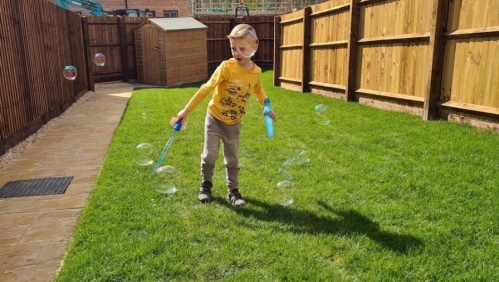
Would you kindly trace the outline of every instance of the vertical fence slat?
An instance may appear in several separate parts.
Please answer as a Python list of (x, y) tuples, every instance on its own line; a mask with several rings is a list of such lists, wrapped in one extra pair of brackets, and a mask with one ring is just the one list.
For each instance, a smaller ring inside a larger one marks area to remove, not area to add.
[(359, 36), (359, 30), (360, 8), (358, 4), (359, 0), (351, 0), (350, 4), (349, 21), (349, 36), (347, 48), (347, 67), (346, 76), (345, 101), (351, 101), (355, 99), (355, 95), (357, 75), (357, 55), (358, 57), (357, 49), (358, 51), (357, 43)]
[(430, 36), (429, 49), (430, 54), (429, 57), (430, 70), (426, 82), (427, 85), (425, 101), (423, 107), (423, 120), (429, 120), (436, 119), (440, 117), (437, 104), (440, 95), (443, 70), (445, 47), (445, 42), (444, 35), (446, 28), (448, 16), (450, 0), (436, 0), (433, 7), (432, 24), (432, 28)]
[(126, 27), (124, 22), (126, 18), (122, 17), (118, 19), (118, 27), (119, 31), (118, 31), (120, 43), (120, 47), (122, 63), (122, 81), (126, 83), (129, 79), (128, 66), (128, 61), (127, 42)]
[(301, 84), (301, 92), (310, 92), (310, 87), (309, 83), (310, 81), (310, 72), (311, 68), (310, 63), (311, 62), (310, 57), (310, 52), (311, 32), (310, 28), (311, 18), (311, 7), (307, 7), (304, 9), (303, 20), (303, 39), (302, 52), (303, 58)]
[(86, 73), (88, 84), (88, 90), (91, 91), (95, 91), (95, 88), (93, 76), (93, 69), (91, 65), (92, 63), (91, 58), (92, 58), (89, 45), (90, 45), (89, 36), (88, 17), (83, 17), (81, 18), (82, 26), (83, 42), (85, 57), (85, 63), (87, 67), (87, 73)]
[(280, 47), (282, 43), (281, 36), (281, 17), (277, 15), (274, 19), (274, 55), (273, 68), (274, 72), (273, 83), (274, 86), (280, 86), (280, 82), (279, 78), (281, 75), (281, 60), (282, 60), (281, 56)]

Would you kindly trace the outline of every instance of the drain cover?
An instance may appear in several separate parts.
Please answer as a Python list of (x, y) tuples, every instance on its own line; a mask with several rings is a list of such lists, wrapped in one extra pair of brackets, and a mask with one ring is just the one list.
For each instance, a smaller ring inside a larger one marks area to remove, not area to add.
[(64, 177), (44, 178), (40, 179), (24, 180), (10, 181), (0, 188), (0, 198), (9, 198), (16, 197), (35, 196), (46, 195), (63, 194), (66, 190), (73, 178), (73, 176), (68, 177)]

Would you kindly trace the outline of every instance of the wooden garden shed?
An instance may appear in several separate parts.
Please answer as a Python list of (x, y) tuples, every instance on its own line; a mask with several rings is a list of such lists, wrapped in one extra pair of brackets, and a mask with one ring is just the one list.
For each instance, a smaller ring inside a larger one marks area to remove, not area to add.
[(207, 26), (191, 17), (184, 18), (159, 18), (149, 19), (138, 27), (135, 31), (135, 42), (137, 73), (137, 81), (140, 83), (164, 86), (171, 86), (206, 80), (208, 76), (207, 47)]

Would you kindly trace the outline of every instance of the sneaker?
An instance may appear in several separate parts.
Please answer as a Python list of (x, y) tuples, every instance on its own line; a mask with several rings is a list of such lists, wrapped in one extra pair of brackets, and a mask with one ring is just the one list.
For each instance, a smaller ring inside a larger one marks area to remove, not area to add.
[(205, 181), (201, 183), (200, 192), (199, 190), (198, 198), (201, 202), (205, 203), (210, 201), (212, 196), (211, 194), (212, 186), (212, 182), (208, 181)]
[(242, 197), (237, 188), (231, 191), (228, 188), (228, 198), (232, 205), (236, 207), (240, 207), (247, 203), (246, 202)]

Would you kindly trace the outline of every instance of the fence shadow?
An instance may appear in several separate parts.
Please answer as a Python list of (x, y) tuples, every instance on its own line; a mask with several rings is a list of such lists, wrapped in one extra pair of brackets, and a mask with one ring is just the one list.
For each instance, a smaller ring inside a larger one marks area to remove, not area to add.
[[(406, 254), (411, 250), (420, 253), (424, 248), (424, 243), (420, 239), (408, 234), (401, 234), (383, 231), (379, 225), (371, 219), (354, 210), (346, 210), (334, 209), (321, 200), (316, 203), (331, 213), (331, 216), (319, 216), (313, 212), (286, 207), (276, 204), (271, 204), (251, 198), (247, 198), (249, 205), (254, 205), (256, 209), (249, 206), (244, 208), (235, 209), (235, 212), (245, 217), (252, 218), (264, 221), (276, 221), (290, 226), (290, 230), (297, 233), (318, 234), (332, 234), (352, 236), (361, 235), (365, 235), (382, 247), (400, 254)], [(219, 198), (213, 199), (219, 203), (227, 206), (231, 205), (225, 199)]]

